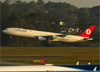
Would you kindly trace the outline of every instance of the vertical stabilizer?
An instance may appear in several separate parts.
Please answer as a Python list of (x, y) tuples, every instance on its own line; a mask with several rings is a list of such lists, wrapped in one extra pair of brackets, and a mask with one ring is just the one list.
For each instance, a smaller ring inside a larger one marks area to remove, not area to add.
[(80, 36), (89, 38), (95, 27), (95, 25), (90, 25), (87, 29), (80, 34), (76, 36)]

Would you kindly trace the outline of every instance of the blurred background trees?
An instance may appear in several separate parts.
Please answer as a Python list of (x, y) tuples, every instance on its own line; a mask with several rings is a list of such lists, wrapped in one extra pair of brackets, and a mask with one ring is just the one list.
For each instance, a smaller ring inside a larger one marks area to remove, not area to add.
[[(38, 2), (36, 2), (32, 1), (28, 3), (20, 0), (5, 0), (4, 2), (0, 2), (1, 7), (0, 11), (0, 15), (1, 31), (1, 46), (14, 47), (40, 47), (51, 46), (47, 44), (47, 43), (39, 41), (35, 41), (31, 38), (26, 38), (13, 36), (12, 39), (9, 36), (2, 33), (2, 30), (9, 27), (16, 27), (29, 29), (46, 31), (55, 32), (62, 32), (61, 29), (62, 28), (68, 30), (70, 28), (80, 28), (81, 30), (82, 31), (88, 27), (90, 25), (95, 25), (96, 27), (94, 31), (91, 36), (92, 37), (93, 37), (94, 39), (95, 40), (82, 43), (75, 43), (69, 44), (71, 43), (56, 42), (52, 42), (52, 46), (59, 47), (57, 46), (72, 47), (80, 47), (89, 46), (87, 47), (95, 46), (99, 47), (99, 29), (100, 25), (99, 20), (99, 10), (100, 6), (96, 6), (92, 8), (78, 8), (73, 5), (72, 5), (68, 3), (64, 3), (58, 2), (59, 3), (54, 2), (50, 2), (50, 1), (47, 3), (43, 2), (43, 0), (38, 0)], [(62, 26), (59, 24), (62, 20), (64, 22), (64, 26)], [(66, 33), (67, 34), (69, 34), (67, 30)]]

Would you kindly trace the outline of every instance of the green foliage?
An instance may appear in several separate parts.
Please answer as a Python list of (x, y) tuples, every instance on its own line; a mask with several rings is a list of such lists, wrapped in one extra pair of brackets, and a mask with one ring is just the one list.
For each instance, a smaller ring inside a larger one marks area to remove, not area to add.
[[(33, 1), (29, 2), (29, 3), (18, 1), (15, 2), (17, 3), (10, 3), (10, 0), (6, 0), (4, 3), (0, 2), (1, 8), (0, 12), (1, 16), (0, 17), (1, 27), (1, 31), (6, 28), (11, 27), (16, 27), (30, 29), (40, 30), (54, 32), (61, 32), (60, 30), (61, 26), (59, 24), (60, 21), (63, 21), (65, 25), (65, 28), (74, 27), (78, 27), (83, 31), (87, 27), (92, 24), (96, 25), (96, 27), (93, 33), (92, 38), (93, 36), (95, 40), (92, 42), (77, 43), (80, 45), (77, 45), (73, 43), (72, 44), (68, 43), (57, 42), (53, 42), (51, 46), (53, 46), (57, 47), (58, 46), (62, 47), (63, 46), (75, 47), (76, 46), (98, 46), (99, 34), (99, 8), (100, 6), (98, 6), (91, 8), (82, 8), (78, 9), (78, 8), (68, 3), (60, 3), (62, 2), (57, 3), (53, 2), (49, 2), (45, 4), (42, 0), (38, 0), (38, 2), (36, 3)], [(39, 47), (50, 46), (50, 45), (46, 44), (48, 43), (33, 40), (31, 37), (31, 39), (29, 38), (17, 37), (13, 36), (12, 40), (8, 35), (6, 35), (1, 32), (1, 46), (6, 46), (19, 47)]]
[[(71, 27), (73, 23), (77, 23), (78, 20), (76, 19), (78, 16), (77, 11), (78, 13), (78, 8), (77, 8), (74, 6), (67, 3), (62, 3), (58, 2), (60, 3), (49, 2), (46, 4), (46, 8), (48, 11), (48, 13), (53, 15), (54, 16), (55, 16), (60, 19), (60, 20), (65, 22), (66, 26), (67, 26)], [(68, 24), (70, 25), (67, 25)]]
[(89, 22), (90, 10), (87, 8), (82, 8), (80, 9), (79, 10), (79, 25), (78, 25), (80, 29), (85, 30), (83, 29), (87, 29), (84, 27), (88, 27), (89, 23), (87, 22)]
[[(2, 60), (8, 62), (9, 60), (9, 62), (28, 63), (35, 64), (33, 63), (32, 62), (32, 61), (38, 59), (36, 60), (42, 59), (47, 60), (46, 64), (52, 64), (50, 63), (55, 64), (74, 64), (78, 61), (76, 60), (79, 60), (81, 64), (88, 64), (86, 63), (91, 62), (93, 64), (98, 64), (99, 62), (99, 56), (100, 58), (99, 53), (99, 47), (37, 47), (39, 48), (33, 47), (26, 47), (28, 48), (24, 47), (17, 47), (19, 48), (14, 47), (16, 48), (12, 47), (7, 48), (9, 47), (4, 48), (4, 47), (0, 49), (2, 50), (1, 53)], [(11, 59), (10, 61), (8, 58), (9, 56)], [(38, 64), (40, 64), (39, 62)], [(16, 59), (17, 58), (19, 59)]]

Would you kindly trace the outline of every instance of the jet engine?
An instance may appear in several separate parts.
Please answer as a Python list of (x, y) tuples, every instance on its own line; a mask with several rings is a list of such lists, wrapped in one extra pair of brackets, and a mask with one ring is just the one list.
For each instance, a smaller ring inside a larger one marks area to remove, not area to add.
[(35, 37), (35, 39), (43, 41), (44, 40), (53, 40), (53, 36), (38, 36), (40, 37)]
[(37, 37), (37, 39), (42, 41), (43, 40), (48, 40), (44, 37)]
[(35, 39), (43, 41), (44, 40), (48, 40), (46, 41), (51, 40), (52, 40), (60, 36), (41, 36), (37, 37), (36, 35)]

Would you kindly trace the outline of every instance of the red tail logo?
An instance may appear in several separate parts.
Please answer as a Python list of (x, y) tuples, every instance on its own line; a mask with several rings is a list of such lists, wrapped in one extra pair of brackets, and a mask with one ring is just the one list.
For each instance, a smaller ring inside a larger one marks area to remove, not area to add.
[(96, 26), (92, 25), (90, 26), (84, 31), (80, 34), (76, 36), (88, 37), (89, 38), (95, 27)]

